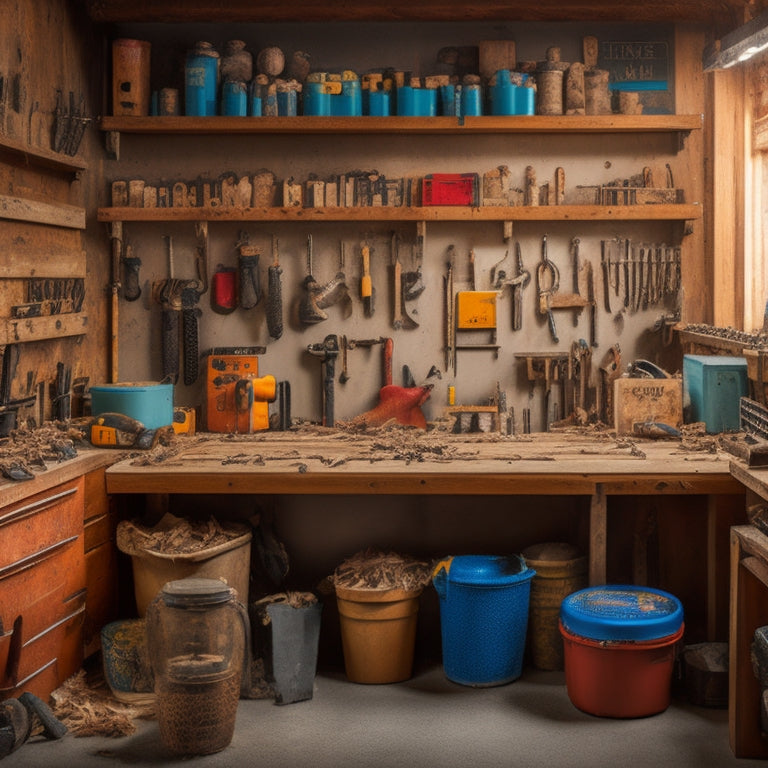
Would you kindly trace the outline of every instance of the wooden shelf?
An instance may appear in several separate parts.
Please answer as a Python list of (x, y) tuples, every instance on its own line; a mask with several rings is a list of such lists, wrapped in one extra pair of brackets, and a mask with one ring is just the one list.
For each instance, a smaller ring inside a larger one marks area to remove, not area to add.
[(725, 29), (733, 29), (733, 17), (744, 10), (744, 0), (647, 0), (642, 3), (607, 3), (603, 0), (560, 0), (556, 3), (533, 3), (521, 0), (496, 0), (492, 2), (466, 2), (462, 0), (423, 0), (419, 2), (404, 2), (400, 0), (359, 0), (354, 3), (337, 3), (320, 0), (304, 0), (288, 3), (255, 3), (251, 0), (233, 0), (223, 3), (218, 0), (188, 0), (184, 3), (159, 3), (154, 0), (86, 0), (85, 6), (92, 20), (98, 23), (132, 22), (237, 23), (388, 21), (393, 22), (418, 21), (434, 22), (513, 21), (550, 21), (656, 23), (685, 22), (689, 23), (726, 24)]
[(0, 319), (0, 345), (22, 342), (44, 341), (45, 340), (86, 334), (87, 318), (86, 313), (70, 313), (42, 317), (18, 319), (14, 318), (8, 318)]
[(20, 143), (6, 136), (0, 136), (0, 154), (10, 155), (22, 160), (25, 165), (33, 166), (78, 176), (88, 168), (82, 161), (38, 147)]
[(659, 220), (678, 221), (701, 219), (701, 206), (697, 204), (659, 204), (653, 205), (612, 206), (580, 205), (502, 207), (491, 206), (367, 207), (304, 208), (296, 207), (254, 208), (227, 208), (181, 207), (159, 208), (115, 207), (98, 209), (98, 220), (102, 222), (127, 221), (161, 222), (172, 221), (397, 221), (568, 221)]
[(539, 116), (520, 115), (516, 116), (446, 117), (334, 117), (312, 116), (282, 117), (188, 117), (142, 117), (120, 116), (103, 117), (99, 124), (102, 131), (138, 134), (167, 135), (242, 134), (473, 134), (482, 133), (541, 134), (591, 134), (653, 132), (685, 133), (702, 128), (702, 115), (651, 115)]

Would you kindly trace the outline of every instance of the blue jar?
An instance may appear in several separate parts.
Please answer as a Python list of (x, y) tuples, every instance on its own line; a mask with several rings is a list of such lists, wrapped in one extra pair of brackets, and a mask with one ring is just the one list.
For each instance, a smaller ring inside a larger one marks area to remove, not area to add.
[(230, 82), (224, 82), (222, 87), (221, 114), (227, 116), (247, 116), (247, 88), (245, 82)]
[(189, 116), (213, 116), (217, 114), (217, 98), (219, 71), (219, 54), (209, 42), (200, 41), (196, 43), (194, 47), (187, 56), (185, 64), (185, 114)]

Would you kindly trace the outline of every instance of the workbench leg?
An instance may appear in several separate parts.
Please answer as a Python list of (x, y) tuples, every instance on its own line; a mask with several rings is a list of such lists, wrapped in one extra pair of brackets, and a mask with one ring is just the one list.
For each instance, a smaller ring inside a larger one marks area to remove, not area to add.
[(731, 531), (731, 582), (729, 660), (729, 740), (732, 751), (737, 758), (764, 758), (768, 756), (768, 747), (762, 737), (760, 719), (761, 687), (753, 672), (750, 655), (755, 629), (768, 623), (768, 608), (766, 604), (766, 585), (752, 572), (750, 567), (757, 569), (759, 564), (754, 557), (743, 560), (739, 537)]
[(589, 547), (589, 585), (602, 585), (606, 583), (607, 520), (607, 500), (602, 484), (597, 484), (594, 493), (590, 498)]

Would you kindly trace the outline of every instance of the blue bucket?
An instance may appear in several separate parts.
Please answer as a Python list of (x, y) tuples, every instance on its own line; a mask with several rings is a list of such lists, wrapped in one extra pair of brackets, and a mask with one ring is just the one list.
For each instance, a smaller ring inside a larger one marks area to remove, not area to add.
[(440, 607), (443, 665), (446, 677), (454, 682), (475, 687), (495, 686), (509, 683), (521, 676), (529, 611), (531, 581), (535, 573), (521, 556), (495, 556), (465, 555), (442, 560), (434, 569), (432, 580), (440, 599)]

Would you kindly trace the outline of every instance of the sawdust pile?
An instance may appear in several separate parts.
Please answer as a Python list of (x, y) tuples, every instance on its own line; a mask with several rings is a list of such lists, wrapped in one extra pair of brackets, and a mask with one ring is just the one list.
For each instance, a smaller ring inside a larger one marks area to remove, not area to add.
[(399, 589), (411, 591), (424, 588), (430, 582), (431, 568), (429, 563), (404, 555), (392, 552), (385, 552), (372, 548), (355, 554), (341, 563), (334, 571), (330, 579), (333, 586), (349, 589), (374, 589), (378, 590)]
[(213, 517), (206, 521), (192, 521), (166, 513), (155, 527), (148, 527), (134, 521), (121, 521), (117, 528), (117, 546), (122, 552), (133, 555), (148, 551), (162, 553), (188, 554), (211, 549), (228, 543), (249, 532), (246, 526), (235, 524), (222, 525)]
[(148, 719), (154, 717), (153, 704), (129, 704), (118, 701), (112, 695), (102, 677), (89, 681), (85, 670), (81, 670), (67, 680), (51, 694), (53, 703), (52, 710), (55, 715), (75, 737), (101, 736), (106, 737), (121, 737), (129, 735), (136, 731), (134, 720), (142, 718)]

